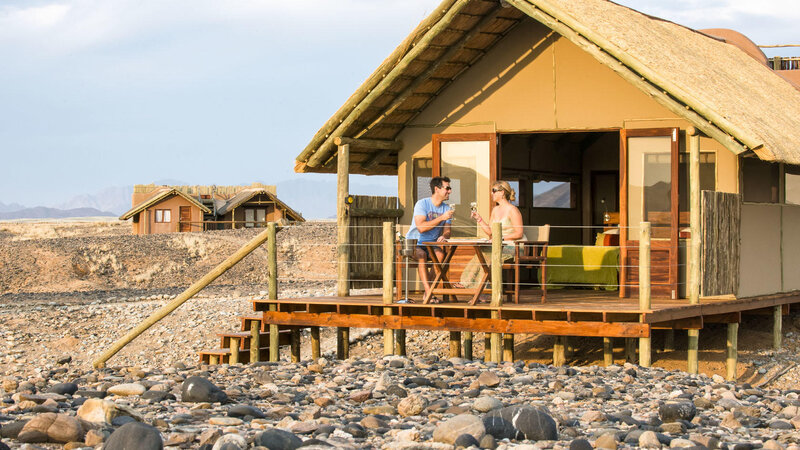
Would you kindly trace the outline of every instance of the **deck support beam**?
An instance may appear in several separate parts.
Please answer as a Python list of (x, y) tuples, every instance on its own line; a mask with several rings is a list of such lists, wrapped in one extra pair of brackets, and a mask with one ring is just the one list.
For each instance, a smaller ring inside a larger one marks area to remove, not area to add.
[(782, 344), (782, 320), (783, 314), (782, 309), (783, 309), (782, 305), (778, 305), (773, 307), (773, 348), (777, 351), (781, 350)]
[(449, 331), (449, 358), (461, 358), (461, 333), (457, 331)]
[[(491, 228), (492, 234), (491, 245), (491, 286), (492, 292), (491, 307), (502, 307), (503, 286), (502, 279), (502, 227), (500, 222), (493, 222)], [(502, 361), (501, 338), (501, 333), (491, 333), (491, 361), (498, 363)], [(498, 309), (491, 310), (491, 318), (496, 320), (500, 318)]]
[(260, 349), (261, 345), (260, 338), (260, 322), (254, 320), (250, 322), (250, 345), (249, 349), (250, 359), (249, 358), (250, 363), (259, 362), (260, 360)]
[(219, 356), (217, 355), (209, 355), (209, 365), (218, 365), (219, 363)]
[[(393, 297), (394, 265), (395, 257), (394, 253), (395, 249), (394, 240), (394, 224), (391, 222), (383, 222), (383, 249), (382, 300), (384, 305), (392, 305)], [(394, 353), (394, 341), (393, 330), (387, 328), (383, 330), (383, 353), (385, 357)], [(386, 306), (383, 309), (383, 315), (392, 315), (392, 307)]]
[(296, 326), (291, 328), (290, 340), (291, 348), (291, 362), (295, 363), (300, 362), (300, 358), (301, 354), (300, 349), (301, 349), (300, 340), (300, 328)]
[(321, 357), (320, 338), (320, 327), (316, 326), (310, 327), (311, 345), (311, 356), (313, 361), (317, 361)]
[[(690, 238), (687, 295), (690, 304), (699, 304), (700, 290), (700, 269), (701, 237), (700, 222), (701, 218), (700, 201), (700, 165), (699, 161), (700, 149), (700, 131), (691, 126), (687, 131), (688, 138), (689, 160), (690, 222), (691, 237)], [(699, 373), (699, 362), (698, 358), (699, 344), (699, 330), (688, 330), (687, 361), (687, 372), (694, 374)]]
[(508, 333), (503, 334), (503, 361), (512, 362), (514, 361), (514, 334)]
[(637, 340), (633, 338), (625, 338), (625, 360), (630, 363), (635, 364), (637, 363), (636, 350), (637, 344)]
[(337, 327), (337, 359), (341, 360), (345, 360), (349, 358), (349, 333), (350, 329), (347, 327)]
[(240, 339), (237, 337), (231, 337), (229, 343), (230, 352), (229, 357), (229, 364), (238, 364), (239, 362)]
[(557, 336), (554, 343), (553, 350), (553, 366), (558, 367), (566, 365), (566, 356), (565, 352), (566, 342), (566, 336)]
[(693, 329), (687, 331), (688, 336), (687, 353), (687, 372), (693, 374), (697, 374), (699, 370), (698, 352), (699, 346), (699, 336), (700, 330)]
[(490, 362), (492, 361), (491, 356), (491, 334), (489, 333), (484, 333), (484, 362)]
[(603, 337), (603, 349), (604, 365), (607, 367), (613, 365), (614, 361), (613, 360), (613, 338), (609, 337)]
[(473, 332), (464, 332), (463, 334), (464, 338), (463, 343), (464, 359), (469, 360), (473, 360)]
[(395, 342), (394, 349), (395, 355), (400, 356), (406, 356), (406, 329), (395, 329), (394, 332)]
[(338, 146), (337, 165), (337, 278), (337, 296), (343, 297), (348, 296), (350, 292), (349, 269), (350, 258), (349, 237), (349, 224), (350, 220), (347, 211), (346, 199), (349, 191), (349, 162), (350, 146), (346, 144)]
[[(275, 221), (268, 223), (268, 232), (269, 236), (268, 245), (268, 298), (271, 300), (277, 300), (277, 248), (276, 241), (277, 227)], [(279, 337), (279, 329), (277, 324), (269, 324), (269, 361), (276, 362), (279, 360), (279, 348), (280, 344)], [(273, 303), (269, 305), (269, 311), (277, 311), (277, 304)]]
[[(640, 310), (645, 311), (650, 310), (651, 306), (651, 227), (649, 222), (641, 222), (640, 226), (639, 249), (639, 304)], [(639, 365), (643, 367), (651, 367), (651, 336), (639, 338)], [(645, 323), (645, 318), (643, 314), (640, 318), (641, 323)]]
[(739, 323), (728, 323), (726, 347), (727, 352), (726, 363), (726, 380), (731, 381), (736, 381), (736, 372), (738, 361), (738, 335)]

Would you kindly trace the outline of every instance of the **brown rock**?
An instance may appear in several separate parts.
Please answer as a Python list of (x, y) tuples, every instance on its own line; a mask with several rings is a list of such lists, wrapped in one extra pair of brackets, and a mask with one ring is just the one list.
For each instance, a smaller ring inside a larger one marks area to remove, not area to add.
[(85, 444), (82, 442), (78, 442), (74, 441), (72, 442), (66, 443), (63, 447), (64, 450), (72, 450), (76, 449), (83, 448)]
[(422, 397), (413, 393), (400, 401), (397, 407), (398, 412), (401, 416), (406, 417), (418, 415), (424, 410), (427, 405), (427, 401)]
[(329, 406), (335, 403), (333, 399), (326, 397), (319, 397), (314, 400), (314, 403), (319, 406), (324, 408), (325, 407)]
[(13, 379), (4, 379), (2, 382), (2, 388), (7, 392), (12, 392), (16, 391), (19, 385), (18, 381)]
[(18, 440), (27, 443), (53, 442), (64, 443), (83, 440), (84, 433), (81, 424), (76, 418), (64, 414), (46, 413), (35, 417), (28, 422), (19, 433)]
[(350, 400), (357, 403), (362, 403), (370, 398), (372, 393), (368, 390), (363, 390), (359, 391), (356, 391), (350, 394), (349, 397)]
[(725, 427), (731, 429), (736, 429), (742, 427), (741, 423), (735, 416), (733, 412), (729, 412), (723, 419), (719, 426)]
[(164, 446), (179, 446), (184, 444), (188, 444), (192, 443), (195, 439), (196, 435), (193, 433), (172, 433), (166, 438), (168, 439), (164, 442)]
[(213, 446), (216, 441), (223, 435), (218, 429), (208, 429), (201, 433), (198, 439), (200, 447), (207, 445)]
[(500, 380), (499, 376), (494, 373), (490, 371), (483, 371), (479, 376), (477, 380), (481, 386), (488, 387), (494, 387), (500, 384)]
[(364, 428), (371, 429), (384, 428), (388, 428), (388, 423), (374, 416), (370, 415), (361, 420), (360, 423)]
[(104, 442), (107, 438), (108, 434), (102, 431), (98, 430), (88, 430), (86, 434), (84, 442), (86, 446), (94, 447)]
[(77, 412), (78, 417), (89, 422), (98, 423), (104, 422), (109, 423), (116, 417), (125, 416), (130, 416), (141, 422), (141, 417), (134, 411), (128, 408), (121, 406), (117, 406), (114, 402), (107, 400), (94, 398), (90, 398), (83, 403), (79, 408)]

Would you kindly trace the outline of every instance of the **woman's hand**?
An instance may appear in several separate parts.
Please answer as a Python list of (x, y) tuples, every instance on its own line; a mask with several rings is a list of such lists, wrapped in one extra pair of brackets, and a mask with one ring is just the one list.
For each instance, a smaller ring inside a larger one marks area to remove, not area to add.
[(483, 222), (483, 219), (477, 211), (472, 211), (470, 215), (471, 218), (475, 220), (479, 223)]

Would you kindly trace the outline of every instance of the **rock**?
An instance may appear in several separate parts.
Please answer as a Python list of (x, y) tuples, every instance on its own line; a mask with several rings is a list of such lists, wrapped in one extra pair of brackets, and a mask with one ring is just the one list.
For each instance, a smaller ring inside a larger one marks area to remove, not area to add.
[(670, 448), (687, 448), (696, 447), (695, 443), (687, 439), (679, 438), (675, 438), (677, 439), (673, 439), (670, 443)]
[(427, 401), (420, 395), (413, 394), (400, 401), (397, 406), (397, 411), (401, 416), (406, 417), (418, 415), (424, 410), (427, 405)]
[(356, 391), (352, 393), (348, 397), (350, 401), (357, 403), (362, 403), (370, 398), (372, 393), (370, 390), (359, 390), (361, 391)]
[(176, 397), (172, 393), (164, 391), (153, 390), (149, 390), (140, 396), (142, 399), (157, 403), (167, 400), (176, 400)]
[(78, 385), (74, 383), (59, 383), (50, 387), (46, 392), (59, 394), (64, 395), (73, 395), (78, 389)]
[(237, 426), (243, 424), (243, 422), (241, 419), (234, 417), (211, 417), (209, 420), (209, 424), (213, 425), (226, 426)]
[(403, 360), (399, 359), (394, 359), (389, 362), (389, 366), (392, 368), (396, 368), (400, 369), (405, 367), (405, 363)]
[(70, 356), (65, 356), (57, 359), (56, 362), (57, 364), (62, 365), (70, 363), (72, 361), (72, 357)]
[(638, 437), (638, 443), (639, 447), (644, 448), (661, 448), (661, 444), (655, 432), (651, 431), (645, 431)]
[(769, 428), (771, 429), (786, 430), (790, 430), (794, 429), (794, 426), (790, 423), (786, 421), (782, 420), (774, 420), (768, 424)]
[(215, 403), (225, 403), (228, 399), (227, 395), (218, 387), (206, 379), (198, 376), (193, 376), (186, 379), (183, 383), (181, 389), (181, 401), (185, 402), (200, 403), (204, 402)]
[(78, 417), (89, 422), (98, 423), (111, 423), (116, 418), (125, 416), (129, 416), (141, 421), (141, 417), (134, 411), (128, 408), (122, 406), (118, 406), (113, 402), (108, 400), (91, 398), (85, 401), (79, 408), (77, 412)]
[(773, 439), (769, 440), (763, 444), (763, 448), (769, 450), (784, 450), (784, 448), (780, 443)]
[(514, 440), (518, 439), (541, 440), (558, 440), (556, 421), (541, 409), (530, 406), (511, 406), (489, 412), (483, 420), (486, 431), (497, 439), (502, 439), (506, 438)]
[(315, 399), (314, 398), (314, 403), (318, 406), (322, 408), (324, 408), (328, 406), (332, 405), (336, 402), (334, 400), (328, 397), (319, 397)]
[(383, 372), (376, 383), (374, 391), (382, 392), (386, 390), (391, 384), (391, 378), (388, 372)]
[(259, 409), (249, 405), (235, 405), (228, 410), (227, 414), (229, 417), (233, 417), (242, 418), (247, 416), (251, 416), (254, 418), (264, 418), (265, 416), (263, 412)]
[(414, 442), (419, 440), (420, 435), (419, 431), (414, 428), (410, 428), (412, 429), (402, 430), (396, 433), (395, 436), (398, 441)]
[(584, 439), (575, 439), (570, 442), (569, 450), (594, 450), (591, 444), (588, 440)]
[(163, 444), (168, 447), (173, 446), (177, 446), (186, 445), (191, 443), (195, 440), (196, 436), (194, 433), (173, 433), (168, 436), (167, 441)]
[(107, 391), (110, 394), (121, 396), (135, 396), (144, 394), (146, 390), (144, 386), (138, 383), (127, 383), (125, 384), (121, 384), (110, 387)]
[(607, 420), (607, 415), (600, 411), (590, 410), (592, 411), (588, 411), (581, 416), (581, 422), (588, 423), (603, 422)]
[(397, 410), (393, 407), (389, 405), (377, 405), (375, 406), (368, 406), (363, 408), (362, 412), (367, 415), (397, 415)]
[(366, 417), (360, 421), (360, 425), (367, 429), (389, 428), (389, 426), (387, 422), (380, 419), (371, 415)]
[(247, 440), (242, 436), (235, 433), (230, 433), (232, 434), (227, 434), (217, 439), (213, 445), (212, 450), (246, 450), (248, 446)]
[(139, 422), (131, 422), (120, 427), (111, 434), (102, 450), (127, 450), (131, 449), (144, 450), (163, 450), (163, 442), (160, 434), (156, 428)]
[(222, 433), (217, 429), (211, 428), (213, 429), (208, 429), (202, 432), (198, 438), (199, 444), (201, 446), (212, 446), (218, 441), (221, 436), (222, 438)]
[(489, 387), (494, 387), (500, 384), (500, 377), (493, 372), (489, 371), (484, 371), (479, 375), (477, 380), (480, 386)]
[(697, 397), (693, 399), (693, 404), (694, 404), (696, 408), (705, 409), (713, 408), (714, 404), (713, 402), (705, 398), (701, 397)]
[(495, 449), (497, 446), (495, 438), (491, 435), (490, 434), (486, 434), (480, 441), (479, 446), (480, 444), (480, 448), (485, 449)]
[(615, 433), (605, 433), (598, 438), (595, 442), (595, 447), (599, 449), (613, 449), (611, 450), (617, 449), (618, 445)]
[(255, 434), (254, 445), (257, 445), (265, 447), (271, 450), (295, 450), (304, 444), (300, 438), (289, 432), (275, 428)]
[(83, 441), (84, 435), (83, 429), (79, 421), (75, 418), (64, 414), (46, 413), (37, 416), (27, 422), (19, 433), (18, 438), (20, 442), (28, 443), (51, 442), (66, 443), (76, 441)]
[(670, 401), (659, 405), (659, 416), (663, 422), (673, 422), (680, 420), (691, 421), (694, 417), (696, 413), (696, 409), (693, 403), (686, 401), (678, 402)]
[(443, 422), (438, 425), (433, 434), (433, 441), (454, 444), (457, 438), (464, 434), (470, 434), (477, 442), (487, 433), (483, 422), (479, 417), (468, 414), (462, 414)]
[(476, 447), (480, 446), (480, 442), (473, 436), (469, 434), (463, 434), (455, 439), (454, 444), (456, 448), (463, 448)]
[(480, 412), (487, 412), (496, 409), (502, 408), (503, 405), (502, 402), (492, 397), (485, 396), (483, 397), (478, 397), (473, 404), (473, 409), (474, 409)]
[(736, 429), (742, 427), (742, 423), (736, 418), (733, 412), (730, 412), (725, 415), (719, 426), (731, 429)]
[(681, 422), (670, 422), (662, 424), (659, 428), (662, 432), (676, 435), (685, 433), (687, 427)]
[(386, 395), (395, 396), (402, 398), (408, 397), (408, 393), (405, 389), (398, 385), (390, 385), (386, 390)]
[(29, 420), (19, 420), (14, 422), (1, 424), (3, 425), (0, 428), (0, 437), (11, 439), (17, 439), (20, 432)]
[(98, 430), (91, 429), (86, 432), (84, 443), (85, 445), (90, 447), (94, 447), (102, 443), (107, 439), (110, 434), (106, 432)]

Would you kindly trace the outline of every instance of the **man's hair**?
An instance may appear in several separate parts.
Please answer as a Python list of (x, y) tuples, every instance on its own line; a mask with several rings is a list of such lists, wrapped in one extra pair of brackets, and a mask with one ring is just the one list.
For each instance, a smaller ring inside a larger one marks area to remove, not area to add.
[(444, 181), (445, 182), (450, 183), (451, 180), (447, 177), (443, 177), (439, 176), (440, 177), (433, 177), (430, 182), (431, 193), (435, 193), (435, 188), (441, 188)]

